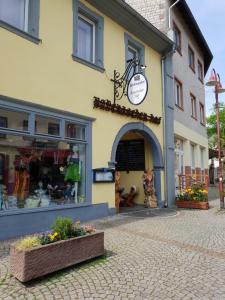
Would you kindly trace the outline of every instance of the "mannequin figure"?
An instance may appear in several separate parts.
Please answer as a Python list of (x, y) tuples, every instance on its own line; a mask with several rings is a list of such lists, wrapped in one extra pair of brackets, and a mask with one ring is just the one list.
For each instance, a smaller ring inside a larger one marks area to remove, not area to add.
[(0, 183), (0, 210), (3, 210), (3, 204), (5, 207), (5, 209), (8, 209), (8, 204), (7, 191), (6, 186), (4, 184)]
[(70, 182), (74, 183), (75, 193), (75, 203), (78, 203), (78, 184), (81, 180), (81, 162), (79, 156), (79, 147), (75, 145), (72, 149), (72, 153), (68, 156), (67, 161), (67, 168), (64, 180), (67, 182), (69, 181)]
[(155, 195), (154, 180), (154, 171), (152, 170), (146, 170), (143, 175), (143, 186), (144, 190), (145, 198), (144, 202), (146, 207), (151, 208), (156, 208), (157, 206), (157, 200)]

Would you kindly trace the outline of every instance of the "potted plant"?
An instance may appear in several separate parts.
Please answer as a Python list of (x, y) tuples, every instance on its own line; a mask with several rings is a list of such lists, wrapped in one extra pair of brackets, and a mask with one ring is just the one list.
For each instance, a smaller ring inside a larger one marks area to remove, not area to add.
[(204, 209), (209, 209), (208, 196), (208, 192), (205, 187), (204, 183), (194, 182), (191, 186), (190, 188), (184, 189), (180, 191), (176, 198), (176, 204), (178, 208), (185, 208)]
[(104, 254), (104, 232), (96, 231), (91, 225), (81, 226), (79, 222), (74, 223), (70, 218), (57, 218), (52, 227), (52, 230), (38, 235), (28, 236), (18, 241), (10, 246), (10, 266), (11, 274), (15, 276), (20, 282), (25, 282), (70, 266), (100, 256)]

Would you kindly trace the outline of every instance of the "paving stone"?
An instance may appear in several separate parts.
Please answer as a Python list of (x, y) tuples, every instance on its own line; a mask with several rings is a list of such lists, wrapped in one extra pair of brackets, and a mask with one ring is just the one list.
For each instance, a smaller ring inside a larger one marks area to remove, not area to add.
[(160, 209), (150, 214), (155, 217), (143, 216), (138, 218), (134, 215), (109, 217), (95, 222), (96, 227), (105, 231), (105, 246), (107, 250), (107, 258), (103, 260), (96, 259), (95, 261), (59, 273), (60, 275), (53, 275), (26, 285), (22, 284), (9, 275), (9, 249), (10, 241), (0, 242), (0, 300), (23, 299), (80, 299), (97, 300), (102, 299), (117, 300), (128, 299), (143, 300), (155, 299), (159, 300), (202, 299), (216, 299), (221, 300), (225, 298), (225, 214), (217, 213), (216, 206), (220, 206), (218, 201), (210, 203), (212, 207), (209, 211), (191, 210), (179, 210), (177, 215), (175, 211), (160, 213)]

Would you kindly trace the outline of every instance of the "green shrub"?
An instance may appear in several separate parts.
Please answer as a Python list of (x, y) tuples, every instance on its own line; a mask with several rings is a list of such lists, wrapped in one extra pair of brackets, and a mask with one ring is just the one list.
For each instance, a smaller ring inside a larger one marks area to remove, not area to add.
[(70, 238), (74, 236), (73, 233), (74, 229), (73, 228), (73, 220), (70, 218), (66, 218), (58, 217), (55, 221), (51, 227), (51, 228), (53, 231), (58, 233), (60, 237), (60, 239), (64, 240)]

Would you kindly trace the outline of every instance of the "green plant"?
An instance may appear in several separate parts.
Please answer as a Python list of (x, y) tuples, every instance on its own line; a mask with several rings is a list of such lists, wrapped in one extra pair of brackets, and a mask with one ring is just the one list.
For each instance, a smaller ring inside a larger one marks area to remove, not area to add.
[(59, 234), (60, 238), (60, 239), (64, 240), (70, 238), (74, 236), (73, 233), (74, 230), (73, 225), (73, 220), (70, 218), (68, 218), (58, 217), (55, 221), (51, 227), (52, 231)]
[(19, 250), (23, 250), (33, 248), (41, 245), (41, 242), (38, 236), (28, 236), (24, 238), (16, 243), (16, 248)]
[(178, 195), (177, 196), (177, 200), (195, 201), (202, 201), (207, 202), (208, 200), (208, 192), (205, 188), (205, 186), (203, 183), (199, 182), (194, 182), (191, 186), (190, 188), (185, 189), (181, 190), (180, 194)]

